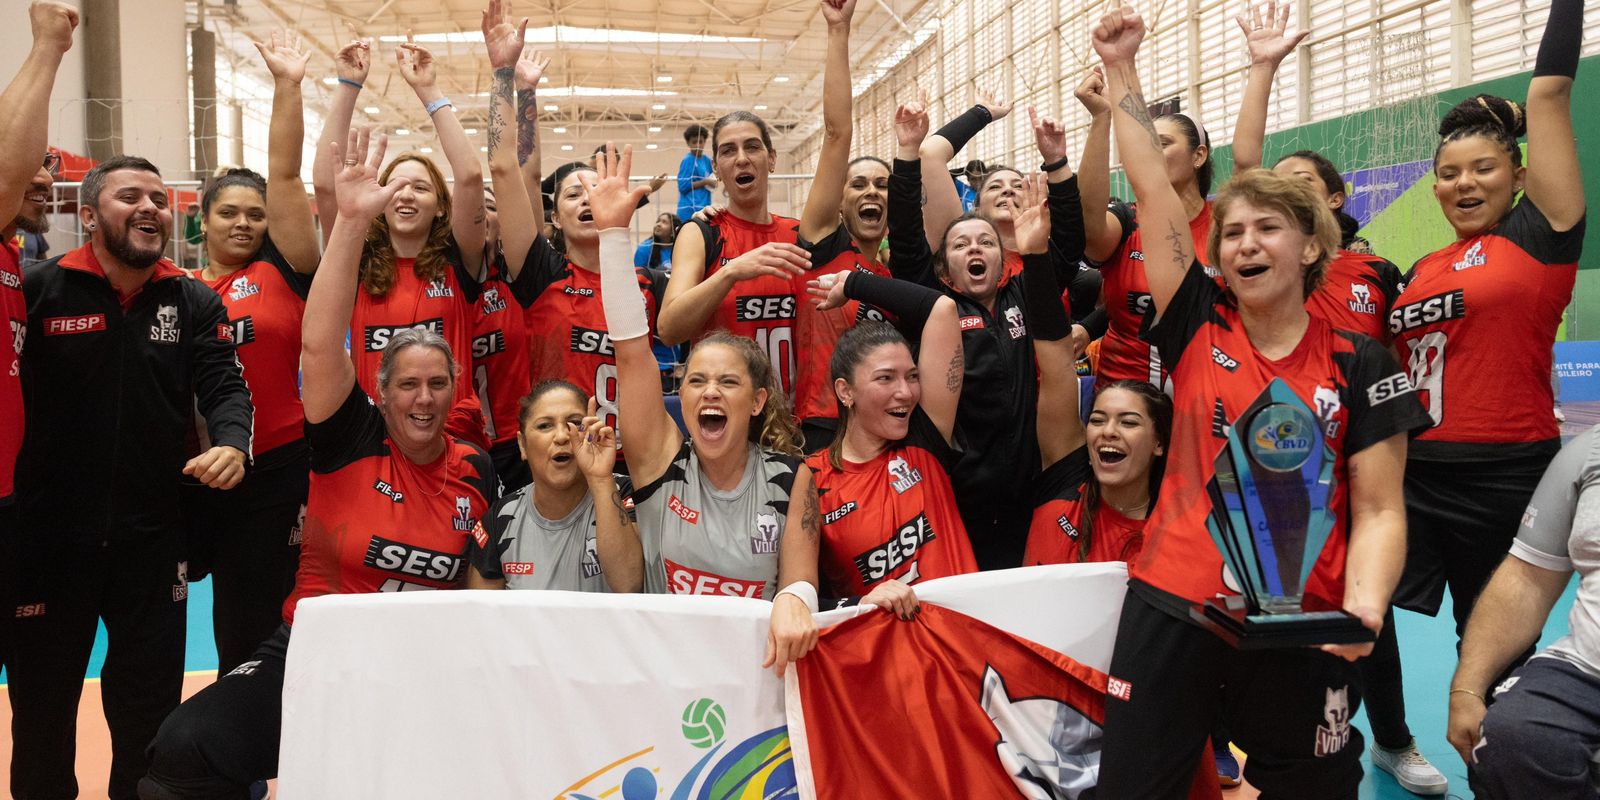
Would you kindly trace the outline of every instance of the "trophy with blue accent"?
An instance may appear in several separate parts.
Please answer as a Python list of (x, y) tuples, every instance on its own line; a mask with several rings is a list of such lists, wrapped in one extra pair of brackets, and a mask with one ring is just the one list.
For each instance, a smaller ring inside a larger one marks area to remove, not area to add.
[(1210, 599), (1191, 609), (1191, 618), (1240, 650), (1374, 641), (1376, 634), (1344, 610), (1306, 611), (1302, 605), (1306, 584), (1337, 521), (1331, 505), (1335, 487), (1335, 453), (1327, 446), (1318, 416), (1280, 379), (1274, 379), (1225, 432), (1225, 443), (1215, 460), (1215, 475), (1207, 487), (1212, 506), (1207, 525), (1212, 538), (1239, 587), (1240, 595)]

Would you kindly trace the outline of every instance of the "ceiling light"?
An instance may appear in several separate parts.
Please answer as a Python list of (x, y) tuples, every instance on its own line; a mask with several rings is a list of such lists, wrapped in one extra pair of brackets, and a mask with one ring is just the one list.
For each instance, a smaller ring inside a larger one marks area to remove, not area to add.
[(479, 130), (475, 128), (466, 128), (464, 132), (467, 135), (477, 135), (479, 132)]
[(545, 112), (554, 112), (559, 111), (559, 105), (555, 104), (548, 104), (544, 105)]
[(764, 111), (768, 109), (768, 106), (764, 104), (758, 104), (752, 107), (756, 111)]
[(658, 145), (654, 143), (650, 143), (646, 145), (646, 150), (654, 150), (658, 149)]
[(773, 78), (774, 82), (783, 83), (789, 82), (790, 79), (789, 76), (783, 75), (778, 75)]
[(667, 106), (661, 103), (656, 103), (651, 106), (652, 110), (661, 111), (666, 110)]
[(326, 85), (338, 85), (338, 78), (333, 76), (325, 77), (322, 82)]
[(488, 150), (487, 146), (480, 146), (480, 152), (486, 153), (489, 151)]
[(673, 77), (669, 75), (664, 75), (656, 77), (657, 83), (670, 83), (673, 81)]
[(424, 154), (430, 154), (433, 152), (433, 148), (429, 147), (420, 147), (420, 152)]
[(366, 114), (373, 115), (381, 113), (381, 109), (376, 106), (368, 106), (363, 109)]
[(405, 128), (398, 128), (394, 131), (394, 135), (399, 136), (406, 136), (410, 135), (411, 131)]
[(661, 126), (649, 126), (648, 132), (653, 133), (659, 133), (663, 130)]
[(567, 133), (567, 127), (558, 126), (551, 129), (554, 134), (563, 134)]
[[(532, 44), (652, 44), (760, 44), (769, 41), (762, 38), (674, 33), (610, 28), (598, 28), (561, 25), (526, 29), (525, 42)], [(480, 31), (453, 32), (416, 34), (413, 39), (417, 43), (425, 44), (446, 42), (460, 44), (476, 44), (484, 42)], [(384, 42), (398, 43), (408, 40), (404, 35), (386, 35), (378, 38)]]
[(549, 76), (541, 76), (539, 83), (541, 84), (545, 84), (549, 82)]
[(574, 146), (568, 144), (560, 146), (562, 151), (572, 151)]

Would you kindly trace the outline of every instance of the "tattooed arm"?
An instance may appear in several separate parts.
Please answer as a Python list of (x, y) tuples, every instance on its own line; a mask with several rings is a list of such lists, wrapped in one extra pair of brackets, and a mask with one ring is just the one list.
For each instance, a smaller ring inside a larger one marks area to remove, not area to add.
[(538, 128), (538, 109), (536, 89), (550, 61), (541, 50), (530, 55), (525, 51), (516, 66), (516, 108), (517, 158), (520, 166), (521, 180), (532, 203), (535, 222), (542, 226), (545, 212), (541, 187), (542, 175)]
[(1144, 232), (1144, 264), (1156, 315), (1160, 316), (1194, 260), (1195, 253), (1183, 202), (1166, 177), (1161, 143), (1141, 93), (1134, 60), (1145, 31), (1144, 22), (1132, 8), (1124, 6), (1104, 16), (1092, 33), (1094, 47), (1101, 57), (1106, 71), (1107, 97), (1112, 106), (1113, 127), (1125, 171), (1139, 206), (1140, 227)]
[(940, 297), (922, 328), (918, 360), (919, 372), (924, 374), (921, 407), (949, 443), (953, 441), (954, 427), (964, 379), (964, 352), (958, 312), (955, 302), (950, 297)]
[(509, 280), (516, 280), (539, 229), (534, 207), (521, 180), (513, 138), (516, 133), (513, 81), (523, 47), (523, 34), (527, 19), (517, 28), (505, 16), (505, 8), (495, 0), (483, 14), (483, 35), (493, 71), (486, 135), (487, 151), (491, 177), (496, 189), (496, 202), (502, 250), (505, 254)]

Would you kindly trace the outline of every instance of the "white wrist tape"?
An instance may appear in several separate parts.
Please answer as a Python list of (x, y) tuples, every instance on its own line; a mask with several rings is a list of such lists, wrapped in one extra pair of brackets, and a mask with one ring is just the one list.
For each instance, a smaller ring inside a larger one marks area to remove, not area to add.
[(599, 232), (599, 252), (602, 302), (610, 338), (616, 342), (646, 336), (650, 333), (644, 299), (640, 291), (632, 259), (632, 247), (626, 228), (611, 228)]
[(800, 598), (814, 614), (819, 611), (818, 591), (814, 585), (806, 581), (795, 581), (779, 591), (776, 596), (787, 594)]

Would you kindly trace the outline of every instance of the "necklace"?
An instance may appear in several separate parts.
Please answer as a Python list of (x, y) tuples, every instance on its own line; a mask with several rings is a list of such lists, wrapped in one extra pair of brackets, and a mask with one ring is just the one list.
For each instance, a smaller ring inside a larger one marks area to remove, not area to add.
[(1135, 512), (1145, 510), (1149, 504), (1148, 497), (1146, 500), (1136, 505), (1126, 508), (1121, 507), (1107, 499), (1106, 503), (1123, 515), (1131, 517)]

